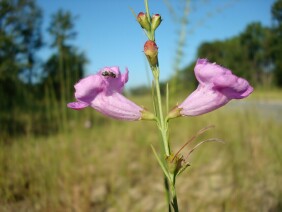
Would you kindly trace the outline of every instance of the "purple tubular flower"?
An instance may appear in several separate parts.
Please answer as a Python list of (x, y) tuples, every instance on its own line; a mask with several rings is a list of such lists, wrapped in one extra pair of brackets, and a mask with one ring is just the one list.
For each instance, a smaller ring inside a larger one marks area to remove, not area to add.
[(77, 101), (69, 103), (67, 106), (72, 109), (79, 110), (84, 108), (90, 106), (105, 115), (116, 119), (133, 121), (134, 120), (141, 120), (144, 109), (134, 103), (122, 95), (121, 93), (125, 84), (128, 80), (128, 70), (123, 74), (121, 74), (118, 67), (114, 66), (115, 67), (106, 67), (100, 70), (97, 74), (89, 76), (80, 80), (75, 86), (75, 97)]
[(226, 104), (233, 99), (240, 99), (244, 98), (248, 96), (252, 93), (253, 89), (245, 79), (233, 75), (231, 71), (214, 63), (210, 63), (207, 59), (198, 59), (194, 70), (196, 78), (199, 82), (197, 89), (190, 95), (177, 107), (181, 116), (195, 116), (207, 113), (212, 111)]

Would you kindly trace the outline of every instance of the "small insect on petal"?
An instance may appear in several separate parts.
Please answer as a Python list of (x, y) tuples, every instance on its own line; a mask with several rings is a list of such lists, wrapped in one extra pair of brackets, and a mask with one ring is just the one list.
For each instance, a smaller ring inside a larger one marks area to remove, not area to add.
[(109, 76), (113, 78), (116, 78), (116, 74), (112, 73), (114, 72), (109, 72)]
[(102, 73), (102, 77), (103, 76), (109, 77), (107, 76), (114, 78), (116, 78), (116, 74), (110, 71), (103, 71)]
[(109, 76), (109, 72), (107, 71), (103, 71), (102, 74), (102, 76)]

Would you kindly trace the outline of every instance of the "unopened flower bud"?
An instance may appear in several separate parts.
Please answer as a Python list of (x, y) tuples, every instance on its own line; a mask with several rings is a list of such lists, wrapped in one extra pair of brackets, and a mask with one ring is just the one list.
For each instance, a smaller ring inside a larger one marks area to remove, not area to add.
[(162, 20), (160, 15), (158, 14), (154, 14), (152, 17), (152, 21), (151, 26), (153, 30), (156, 30), (157, 28), (160, 24)]
[(150, 64), (150, 65), (154, 67), (158, 65), (158, 48), (155, 42), (150, 40), (149, 40), (145, 43), (144, 48), (144, 52)]
[(145, 13), (141, 12), (140, 12), (137, 17), (137, 21), (138, 21), (141, 27), (148, 31), (150, 30), (150, 24)]

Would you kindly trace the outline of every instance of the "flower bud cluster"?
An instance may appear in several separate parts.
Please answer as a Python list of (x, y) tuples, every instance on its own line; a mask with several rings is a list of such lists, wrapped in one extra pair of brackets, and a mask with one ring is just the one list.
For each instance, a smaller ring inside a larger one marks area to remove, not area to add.
[(158, 27), (160, 24), (162, 20), (160, 15), (159, 14), (155, 14), (151, 17), (149, 14), (148, 17), (146, 13), (140, 12), (137, 17), (137, 20), (142, 28), (147, 32), (154, 33), (154, 32)]
[(155, 42), (154, 34), (156, 29), (158, 28), (162, 20), (160, 15), (159, 14), (155, 14), (151, 16), (146, 13), (140, 12), (137, 17), (137, 20), (142, 28), (144, 29), (147, 36), (149, 40), (144, 44), (144, 52), (146, 56), (151, 67), (157, 67), (158, 65), (158, 48)]

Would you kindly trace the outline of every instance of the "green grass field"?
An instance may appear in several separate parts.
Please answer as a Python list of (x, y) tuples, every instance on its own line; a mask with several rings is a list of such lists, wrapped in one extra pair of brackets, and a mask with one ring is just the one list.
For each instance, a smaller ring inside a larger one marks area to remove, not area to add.
[[(71, 111), (77, 118), (69, 121), (69, 131), (46, 137), (37, 137), (31, 136), (18, 138), (8, 144), (2, 142), (0, 149), (0, 211), (113, 211), (165, 211), (166, 207), (164, 194), (162, 173), (152, 152), (150, 144), (159, 150), (160, 138), (154, 122), (122, 122), (104, 118), (89, 108), (83, 112)], [(176, 119), (171, 121), (170, 128), (171, 147), (175, 152), (194, 134), (200, 129), (209, 125), (216, 126), (199, 137), (181, 153), (186, 154), (197, 143), (204, 139), (217, 137), (224, 140), (225, 144), (217, 143), (206, 143), (194, 152), (188, 160), (192, 165), (178, 178), (177, 191), (181, 211), (271, 211), (282, 211), (282, 111), (274, 118), (261, 111), (255, 104), (250, 107), (233, 103), (212, 113), (197, 117)], [(254, 93), (252, 97), (244, 101), (269, 100), (282, 101), (282, 91)], [(148, 98), (136, 99), (138, 103), (149, 102)]]

